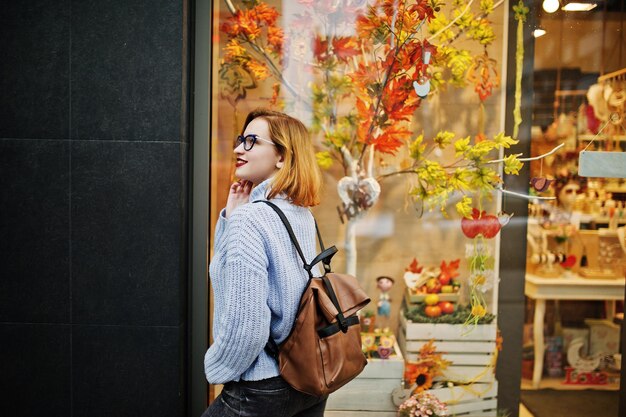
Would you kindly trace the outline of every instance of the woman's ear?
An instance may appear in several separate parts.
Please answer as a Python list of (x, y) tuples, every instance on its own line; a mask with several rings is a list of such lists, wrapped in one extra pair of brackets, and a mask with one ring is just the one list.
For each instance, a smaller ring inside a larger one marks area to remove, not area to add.
[(284, 158), (281, 154), (281, 156), (279, 156), (279, 160), (276, 163), (276, 167), (277, 169), (281, 169), (284, 165)]

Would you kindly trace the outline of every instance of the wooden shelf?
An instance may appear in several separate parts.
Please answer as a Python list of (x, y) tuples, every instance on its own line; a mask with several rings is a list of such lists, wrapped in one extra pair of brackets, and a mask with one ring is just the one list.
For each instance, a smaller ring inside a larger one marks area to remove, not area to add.
[(626, 141), (626, 135), (617, 135), (610, 137), (609, 137), (602, 135), (596, 136), (598, 135), (588, 134), (578, 135), (578, 140), (581, 141), (593, 141), (591, 140), (602, 141), (607, 140), (618, 141), (623, 142), (621, 141)]

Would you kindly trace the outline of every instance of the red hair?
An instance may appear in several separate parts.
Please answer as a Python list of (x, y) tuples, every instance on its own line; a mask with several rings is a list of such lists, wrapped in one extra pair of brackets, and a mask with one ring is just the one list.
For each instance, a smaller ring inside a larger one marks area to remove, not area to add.
[(283, 166), (273, 178), (268, 200), (281, 193), (285, 193), (292, 203), (299, 206), (308, 207), (318, 205), (320, 201), (320, 192), (322, 180), (321, 172), (316, 160), (314, 148), (308, 131), (302, 122), (286, 114), (268, 109), (260, 108), (249, 113), (244, 124), (242, 133), (251, 121), (257, 118), (261, 118), (268, 122), (270, 138), (275, 144), (279, 153), (283, 158)]

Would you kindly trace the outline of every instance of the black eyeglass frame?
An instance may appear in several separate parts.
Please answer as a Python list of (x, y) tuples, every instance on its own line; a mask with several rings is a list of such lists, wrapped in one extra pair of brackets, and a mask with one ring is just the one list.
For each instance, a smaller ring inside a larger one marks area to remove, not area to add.
[[(251, 151), (258, 139), (269, 144), (276, 146), (276, 144), (269, 140), (261, 138), (255, 134), (249, 134), (245, 136), (241, 135), (238, 135), (235, 141), (235, 149), (242, 143), (245, 151)], [(249, 146), (246, 145), (249, 144)]]

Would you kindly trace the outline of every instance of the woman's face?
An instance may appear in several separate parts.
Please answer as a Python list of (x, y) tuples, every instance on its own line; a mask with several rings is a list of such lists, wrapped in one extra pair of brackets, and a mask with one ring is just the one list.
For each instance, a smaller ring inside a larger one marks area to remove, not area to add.
[(255, 186), (272, 176), (282, 165), (282, 158), (278, 152), (276, 146), (265, 141), (271, 141), (269, 131), (269, 126), (266, 120), (262, 118), (256, 118), (249, 123), (242, 136), (255, 135), (262, 140), (257, 140), (251, 150), (246, 151), (240, 142), (234, 150), (236, 158), (236, 169), (235, 174), (239, 179), (251, 181)]

